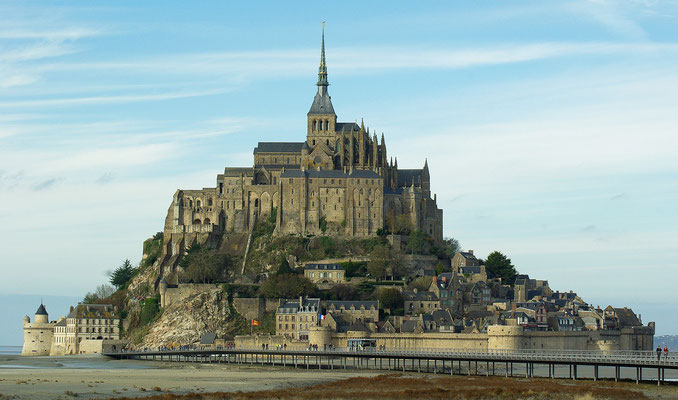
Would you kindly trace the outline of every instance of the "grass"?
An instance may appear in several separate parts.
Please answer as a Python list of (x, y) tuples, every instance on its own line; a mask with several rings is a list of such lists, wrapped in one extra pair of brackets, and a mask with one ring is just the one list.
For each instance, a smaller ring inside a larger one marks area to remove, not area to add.
[[(194, 393), (183, 395), (165, 394), (146, 397), (149, 400), (194, 399), (208, 400), (225, 399), (302, 399), (314, 400), (320, 398), (343, 399), (433, 399), (481, 400), (485, 399), (562, 400), (566, 399), (585, 400), (620, 399), (650, 399), (641, 391), (650, 387), (646, 384), (638, 386), (628, 383), (581, 381), (576, 382), (541, 379), (524, 380), (515, 378), (450, 376), (433, 376), (390, 374), (367, 378), (356, 377), (303, 388), (294, 387), (286, 389), (227, 393)], [(669, 391), (676, 388), (664, 387), (669, 395)]]

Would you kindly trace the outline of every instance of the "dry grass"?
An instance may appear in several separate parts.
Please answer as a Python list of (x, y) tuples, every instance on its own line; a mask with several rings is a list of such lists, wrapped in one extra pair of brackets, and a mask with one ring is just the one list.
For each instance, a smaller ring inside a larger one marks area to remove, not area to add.
[(513, 378), (489, 377), (442, 376), (433, 377), (429, 376), (390, 374), (369, 378), (357, 377), (309, 387), (247, 392), (222, 393), (194, 393), (182, 395), (166, 393), (144, 398), (150, 400), (172, 400), (176, 399), (195, 400), (208, 400), (229, 399), (238, 400), (261, 399), (297, 399), (316, 400), (321, 398), (342, 399), (417, 399), (438, 400), (446, 399), (469, 400), (498, 399), (513, 400), (517, 399), (534, 400), (540, 399), (569, 400), (627, 399), (632, 400), (648, 398), (639, 387), (626, 383), (579, 381), (575, 383), (570, 381), (556, 381), (545, 379), (537, 379), (525, 380)]

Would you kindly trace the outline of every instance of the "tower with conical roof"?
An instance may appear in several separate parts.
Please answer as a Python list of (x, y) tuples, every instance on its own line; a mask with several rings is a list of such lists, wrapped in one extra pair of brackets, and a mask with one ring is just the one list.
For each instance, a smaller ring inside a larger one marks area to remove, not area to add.
[(50, 323), (47, 311), (42, 302), (35, 313), (33, 323), (27, 315), (23, 319), (24, 341), (22, 352), (22, 356), (42, 356), (50, 354), (54, 333), (54, 323)]
[(327, 66), (325, 56), (324, 23), (323, 21), (321, 44), (321, 54), (318, 75), (318, 79), (316, 84), (318, 88), (312, 104), (307, 116), (307, 141), (310, 147), (314, 147), (322, 142), (332, 149), (335, 147), (335, 130), (337, 117), (334, 110), (328, 90), (329, 83), (327, 73)]

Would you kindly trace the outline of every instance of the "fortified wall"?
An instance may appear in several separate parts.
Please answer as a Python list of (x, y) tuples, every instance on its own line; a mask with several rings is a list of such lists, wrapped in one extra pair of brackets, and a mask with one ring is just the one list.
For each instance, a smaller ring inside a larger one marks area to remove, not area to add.
[(310, 344), (321, 346), (332, 345), (338, 347), (347, 347), (348, 339), (376, 339), (376, 346), (384, 346), (388, 349), (426, 350), (426, 349), (472, 351), (505, 350), (579, 350), (600, 351), (627, 350), (652, 350), (652, 340), (654, 333), (652, 327), (639, 327), (617, 331), (540, 332), (525, 331), (519, 326), (494, 325), (489, 327), (487, 333), (401, 333), (374, 333), (359, 331), (349, 331), (345, 333), (332, 332), (326, 327), (316, 326), (311, 328), (308, 342), (300, 342), (284, 336), (263, 335), (259, 336), (239, 336), (235, 337), (236, 345), (244, 347), (260, 347), (262, 343), (271, 345), (278, 344), (286, 344), (291, 348), (305, 348)]

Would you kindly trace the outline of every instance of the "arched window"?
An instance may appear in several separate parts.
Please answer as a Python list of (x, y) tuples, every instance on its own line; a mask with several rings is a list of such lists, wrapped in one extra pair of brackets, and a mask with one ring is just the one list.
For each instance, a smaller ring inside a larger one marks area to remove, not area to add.
[(325, 122), (325, 130), (329, 130), (329, 122), (327, 119)]
[(196, 205), (199, 209), (201, 206), (201, 202), (200, 200), (196, 200)]
[(193, 224), (199, 225), (200, 223), (201, 225), (201, 220), (199, 219), (195, 219), (193, 222)]
[(254, 202), (254, 206), (255, 208), (258, 207), (259, 203), (258, 199), (255, 199)]
[(212, 206), (213, 204), (213, 199), (211, 198), (209, 198), (208, 202), (208, 206)]
[(211, 222), (209, 218), (205, 218), (204, 222), (202, 222), (206, 225), (209, 225)]
[(314, 120), (313, 123), (313, 130), (317, 130), (317, 120)]
[(326, 145), (330, 146), (329, 145), (329, 139), (326, 140)]

